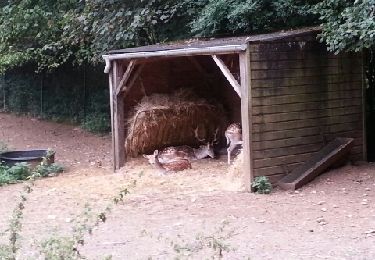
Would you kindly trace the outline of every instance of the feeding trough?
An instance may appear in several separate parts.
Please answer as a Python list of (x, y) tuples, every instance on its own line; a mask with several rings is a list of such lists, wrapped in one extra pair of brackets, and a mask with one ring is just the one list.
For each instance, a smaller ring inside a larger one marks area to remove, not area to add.
[(38, 149), (40, 150), (35, 150), (15, 151), (11, 151), (5, 152), (0, 154), (0, 162), (8, 166), (12, 166), (18, 163), (24, 162), (28, 163), (31, 167), (34, 167), (41, 163), (45, 157), (46, 159), (47, 164), (51, 164), (54, 163), (55, 156), (55, 152), (50, 150), (42, 149)]

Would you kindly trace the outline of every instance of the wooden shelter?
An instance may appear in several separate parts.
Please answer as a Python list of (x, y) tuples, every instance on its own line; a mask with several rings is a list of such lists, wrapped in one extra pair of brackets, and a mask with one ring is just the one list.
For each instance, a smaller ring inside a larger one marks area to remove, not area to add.
[(350, 155), (353, 160), (361, 160), (365, 158), (364, 109), (362, 58), (361, 54), (345, 53), (335, 55), (326, 51), (326, 47), (316, 39), (320, 28), (304, 28), (304, 29), (243, 37), (215, 39), (193, 39), (188, 41), (112, 51), (103, 56), (106, 63), (105, 72), (109, 74), (109, 81), (111, 97), (113, 151), (115, 170), (123, 166), (126, 159), (124, 144), (126, 128), (124, 121), (129, 110), (145, 95), (158, 92), (167, 93), (179, 87), (193, 86), (196, 92), (204, 97), (213, 96), (227, 109), (229, 121), (242, 123), (243, 133), (244, 168), (243, 173), (248, 191), (254, 176), (266, 175), (275, 181), (289, 172), (316, 153), (329, 141), (336, 137), (354, 137), (354, 146)]

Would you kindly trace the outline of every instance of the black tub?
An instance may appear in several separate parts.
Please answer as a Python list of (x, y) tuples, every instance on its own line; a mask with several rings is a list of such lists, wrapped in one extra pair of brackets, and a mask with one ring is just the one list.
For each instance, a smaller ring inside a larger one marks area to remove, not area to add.
[(17, 163), (25, 162), (29, 164), (33, 167), (37, 166), (43, 159), (43, 157), (46, 157), (48, 153), (49, 155), (49, 159), (48, 157), (47, 164), (55, 163), (54, 162), (55, 156), (55, 152), (49, 152), (51, 151), (40, 149), (42, 150), (37, 150), (17, 151), (13, 151), (5, 152), (0, 154), (0, 161), (4, 164), (8, 166), (12, 166)]

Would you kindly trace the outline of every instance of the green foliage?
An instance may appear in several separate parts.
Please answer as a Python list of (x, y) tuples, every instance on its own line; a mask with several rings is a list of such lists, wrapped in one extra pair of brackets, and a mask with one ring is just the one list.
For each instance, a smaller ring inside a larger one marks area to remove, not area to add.
[(91, 114), (86, 117), (83, 122), (82, 127), (82, 128), (94, 133), (106, 133), (110, 131), (110, 124), (111, 124), (107, 114), (100, 113), (102, 114)]
[(272, 189), (272, 185), (269, 180), (268, 177), (264, 176), (257, 176), (259, 177), (255, 177), (254, 181), (252, 184), (252, 188), (254, 188), (255, 192), (261, 194), (267, 194), (271, 193)]
[(316, 23), (316, 17), (312, 12), (309, 3), (315, 1), (283, 0), (272, 1), (264, 0), (248, 0), (244, 1), (240, 0), (210, 0), (203, 10), (191, 24), (194, 32), (200, 36), (224, 35), (231, 34), (244, 34), (268, 31), (277, 29), (281, 29), (299, 26), (311, 25)]
[[(104, 132), (110, 130), (109, 93), (107, 86), (107, 76), (102, 72), (102, 68), (98, 67), (85, 66), (78, 69), (73, 69), (68, 66), (64, 66), (56, 70), (52, 73), (43, 73), (35, 74), (33, 66), (27, 66), (19, 69), (10, 71), (6, 73), (3, 81), (3, 85), (0, 84), (0, 107), (5, 107), (6, 111), (29, 115), (58, 122), (67, 122), (75, 124), (86, 124), (88, 130), (93, 129), (94, 132)], [(98, 122), (94, 121), (97, 117)]]
[(0, 244), (0, 259), (5, 260), (10, 260), (15, 259), (12, 257), (12, 253), (11, 250), (8, 245), (4, 245)]
[(75, 248), (75, 240), (70, 237), (65, 237), (53, 236), (48, 239), (44, 240), (40, 245), (40, 251), (46, 259), (51, 260), (56, 260), (67, 259), (71, 260), (82, 259), (76, 250), (72, 250)]
[(27, 179), (30, 175), (31, 173), (29, 164), (25, 162), (20, 162), (22, 163), (17, 163), (13, 166), (8, 169), (7, 168), (7, 173), (12, 176), (17, 180), (23, 180)]
[(298, 0), (184, 0), (180, 1), (170, 0), (144, 0), (140, 1), (120, 0), (103, 1), (99, 0), (82, 1), (78, 0), (19, 0), (17, 1), (5, 1), (0, 7), (0, 73), (27, 64), (36, 64), (39, 70), (52, 70), (66, 64), (95, 64), (101, 60), (101, 54), (112, 49), (149, 44), (190, 37), (194, 34), (201, 36), (210, 36), (234, 34), (244, 34), (312, 25), (319, 23), (319, 16), (324, 28), (322, 36), (332, 50), (339, 51), (346, 49), (359, 50), (373, 45), (374, 37), (374, 0), (312, 0), (308, 1)]
[(26, 180), (30, 175), (31, 174), (29, 166), (27, 163), (16, 163), (14, 166), (10, 167), (3, 165), (0, 162), (0, 186), (7, 184), (19, 182), (17, 181), (22, 180)]
[(35, 167), (35, 168), (33, 171), (33, 172), (38, 174), (38, 176), (42, 177), (53, 176), (57, 174), (61, 173), (64, 171), (64, 167), (61, 165), (54, 163), (49, 165), (47, 164), (41, 164)]
[[(93, 213), (90, 205), (86, 204), (83, 213), (76, 219), (71, 236), (66, 236), (62, 237), (55, 234), (49, 238), (41, 242), (40, 247), (40, 253), (47, 259), (55, 260), (64, 259), (85, 259), (85, 257), (80, 254), (79, 247), (85, 245), (85, 235), (93, 235), (93, 229), (101, 224), (106, 222), (107, 215), (112, 212), (112, 207), (125, 201), (126, 196), (130, 193), (130, 189), (135, 187), (137, 182), (133, 180), (116, 195), (113, 198), (109, 205), (101, 212), (97, 214)], [(109, 256), (104, 259), (111, 259), (111, 257)]]
[[(30, 168), (29, 164), (24, 162), (20, 163), (16, 163), (14, 166), (10, 167), (4, 165), (0, 163), (0, 186), (8, 184), (15, 183), (19, 181), (27, 180), (31, 178), (40, 177), (44, 177), (54, 175), (63, 172), (64, 168), (60, 165), (55, 163), (51, 164), (48, 163), (48, 156), (51, 154), (47, 154), (46, 158), (43, 158), (42, 162), (33, 169)], [(50, 153), (54, 153), (52, 150)]]
[(328, 49), (337, 53), (346, 50), (359, 51), (366, 49), (374, 48), (375, 36), (375, 0), (358, 0), (354, 1), (344, 0), (325, 0), (317, 4), (314, 9), (317, 14), (319, 14), (323, 29), (321, 36), (323, 40), (327, 43)]

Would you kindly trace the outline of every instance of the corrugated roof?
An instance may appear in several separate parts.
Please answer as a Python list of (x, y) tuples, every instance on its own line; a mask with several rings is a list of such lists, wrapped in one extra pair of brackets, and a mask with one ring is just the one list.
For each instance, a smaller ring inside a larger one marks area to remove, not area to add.
[(313, 33), (318, 33), (321, 29), (318, 27), (309, 27), (295, 30), (283, 31), (276, 32), (272, 33), (238, 37), (220, 38), (201, 38), (193, 39), (182, 41), (151, 45), (133, 48), (122, 49), (120, 50), (115, 50), (108, 52), (108, 56), (115, 54), (136, 53), (143, 52), (154, 52), (174, 50), (193, 49), (206, 48), (213, 47), (236, 46), (241, 46), (249, 42), (257, 42), (272, 41), (281, 40), (284, 38), (301, 36)]

